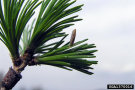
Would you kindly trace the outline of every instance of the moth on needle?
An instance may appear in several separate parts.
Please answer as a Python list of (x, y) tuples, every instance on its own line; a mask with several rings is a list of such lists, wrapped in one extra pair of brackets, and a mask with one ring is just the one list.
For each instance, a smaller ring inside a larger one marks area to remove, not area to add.
[(70, 41), (70, 46), (73, 46), (75, 40), (76, 34), (76, 30), (75, 28), (72, 32), (71, 38)]

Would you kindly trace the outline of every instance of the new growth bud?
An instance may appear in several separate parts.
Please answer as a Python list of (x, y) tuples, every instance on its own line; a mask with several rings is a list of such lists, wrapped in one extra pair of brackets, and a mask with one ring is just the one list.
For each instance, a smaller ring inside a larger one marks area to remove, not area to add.
[(75, 40), (76, 34), (76, 30), (75, 28), (72, 32), (71, 38), (70, 41), (70, 46), (73, 46)]

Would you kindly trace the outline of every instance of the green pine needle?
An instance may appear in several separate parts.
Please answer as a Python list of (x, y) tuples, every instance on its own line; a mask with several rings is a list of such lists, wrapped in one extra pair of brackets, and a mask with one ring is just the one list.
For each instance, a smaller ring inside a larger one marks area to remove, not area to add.
[[(69, 27), (73, 26), (75, 22), (83, 20), (77, 17), (79, 16), (77, 15), (72, 16), (72, 15), (81, 10), (83, 5), (73, 6), (77, 1), (78, 0), (41, 0), (43, 1), (37, 0), (0, 0), (0, 39), (5, 45), (8, 49), (10, 53), (12, 58), (18, 58), (24, 54), (27, 49), (29, 49), (33, 50), (33, 59), (35, 56), (38, 63), (39, 64), (49, 65), (69, 70), (70, 70), (74, 69), (79, 71), (90, 75), (93, 74), (89, 69), (94, 69), (90, 66), (97, 63), (97, 61), (92, 61), (88, 59), (96, 58), (95, 57), (94, 53), (98, 50), (93, 49), (96, 47), (95, 44), (91, 44), (85, 43), (88, 39), (83, 40), (76, 42), (71, 46), (70, 45), (70, 41), (66, 42), (65, 41), (65, 40), (68, 35), (64, 30)], [(40, 5), (40, 9), (37, 18), (31, 22), (30, 21), (31, 25), (28, 25), (28, 23), (35, 13), (35, 9)], [(56, 42), (51, 42), (52, 40)]]

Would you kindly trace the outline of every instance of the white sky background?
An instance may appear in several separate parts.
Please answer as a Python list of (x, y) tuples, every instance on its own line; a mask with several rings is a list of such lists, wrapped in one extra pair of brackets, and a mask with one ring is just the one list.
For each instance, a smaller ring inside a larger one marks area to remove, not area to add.
[[(93, 71), (95, 74), (91, 76), (76, 71), (72, 71), (72, 72), (52, 67), (48, 66), (27, 67), (25, 71), (22, 73), (23, 77), (23, 78), (17, 85), (14, 90), (21, 86), (23, 87), (24, 86), (28, 88), (34, 86), (40, 86), (45, 88), (45, 90), (106, 90), (106, 85), (110, 83), (113, 84), (115, 83), (120, 84), (124, 84), (128, 83), (135, 84), (135, 49), (134, 51), (135, 43), (135, 0), (78, 0), (78, 1), (77, 5), (82, 3), (85, 4), (82, 11), (78, 13), (80, 17), (84, 19), (83, 21), (76, 23), (76, 25), (66, 30), (70, 34), (75, 27), (77, 30), (77, 34), (76, 41), (81, 40), (86, 38), (90, 38), (89, 39), (88, 43), (95, 43), (99, 51), (96, 54), (97, 58), (95, 59), (99, 61), (99, 64), (95, 66)], [(0, 63), (0, 70), (5, 72), (6, 73), (11, 65), (11, 61), (7, 50), (1, 42), (0, 43), (0, 59), (3, 63)]]

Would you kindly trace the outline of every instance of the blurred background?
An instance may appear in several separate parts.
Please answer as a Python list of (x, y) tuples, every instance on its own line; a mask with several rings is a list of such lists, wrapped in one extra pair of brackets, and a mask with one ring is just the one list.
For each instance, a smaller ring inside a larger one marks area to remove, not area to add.
[[(84, 19), (80, 22), (75, 23), (77, 24), (76, 25), (64, 30), (68, 33), (71, 34), (72, 30), (76, 28), (77, 30), (77, 34), (76, 41), (78, 41), (87, 38), (89, 39), (88, 43), (92, 43), (96, 44), (98, 51), (96, 54), (97, 58), (95, 60), (99, 61), (98, 65), (93, 66), (95, 70), (91, 71), (94, 72), (94, 75), (90, 76), (79, 72), (74, 70), (72, 71), (73, 72), (64, 70), (50, 66), (41, 66), (27, 67), (22, 73), (23, 78), (16, 86), (13, 90), (107, 90), (107, 84), (135, 84), (135, 47), (135, 0), (77, 0), (77, 1), (76, 5), (80, 4), (84, 4), (83, 10), (80, 12), (76, 14), (81, 16), (79, 17)], [(0, 42), (0, 61), (1, 59), (0, 68), (0, 80), (12, 65), (9, 53), (5, 46)], [(70, 37), (69, 37), (65, 40), (69, 41)], [(37, 12), (40, 11), (38, 7)]]

